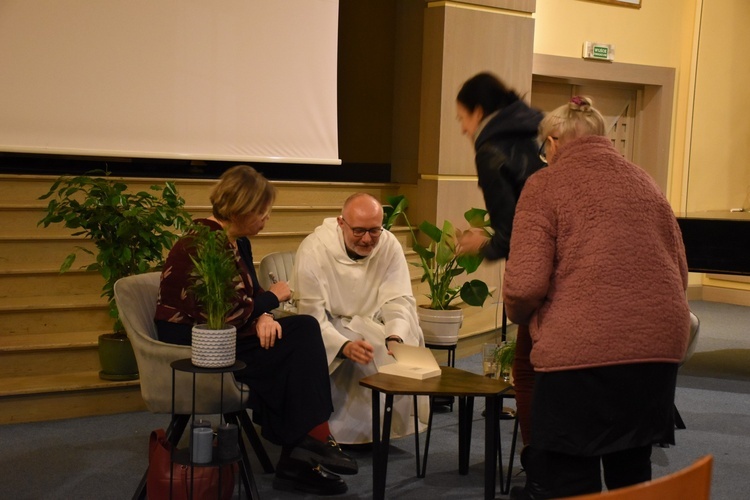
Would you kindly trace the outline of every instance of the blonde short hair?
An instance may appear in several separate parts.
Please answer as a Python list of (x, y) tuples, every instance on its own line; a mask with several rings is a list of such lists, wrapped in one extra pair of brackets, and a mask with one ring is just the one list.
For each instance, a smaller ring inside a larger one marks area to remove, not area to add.
[(602, 136), (606, 135), (606, 129), (604, 119), (600, 112), (593, 107), (591, 98), (586, 96), (575, 96), (566, 104), (557, 108), (544, 116), (539, 126), (539, 132), (540, 140), (544, 140), (549, 136), (554, 136), (561, 139), (570, 140), (580, 137), (593, 135)]
[(272, 206), (276, 195), (276, 189), (269, 181), (253, 168), (247, 165), (237, 165), (225, 171), (211, 191), (210, 196), (213, 214), (216, 219), (223, 221), (228, 221), (235, 217), (252, 213), (260, 215)]

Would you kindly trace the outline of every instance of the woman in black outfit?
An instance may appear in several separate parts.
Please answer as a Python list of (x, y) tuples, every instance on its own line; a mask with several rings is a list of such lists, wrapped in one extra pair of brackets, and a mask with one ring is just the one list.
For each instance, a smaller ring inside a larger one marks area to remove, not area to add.
[[(315, 494), (337, 494), (347, 491), (347, 485), (337, 474), (353, 474), (357, 472), (357, 463), (343, 452), (330, 434), (327, 421), (333, 410), (326, 357), (318, 322), (310, 316), (303, 315), (275, 318), (269, 313), (292, 295), (286, 282), (274, 283), (267, 292), (260, 287), (254, 268), (251, 245), (249, 239), (263, 229), (275, 198), (275, 188), (261, 175), (249, 166), (239, 165), (226, 171), (211, 192), (212, 217), (195, 220), (215, 231), (224, 230), (235, 257), (237, 271), (234, 304), (228, 316), (228, 323), (237, 327), (237, 358), (245, 362), (247, 367), (234, 375), (250, 387), (250, 405), (266, 439), (282, 447), (273, 488), (285, 490), (299, 490)], [(190, 257), (195, 254), (189, 234), (176, 243), (168, 256), (162, 275), (155, 319), (160, 341), (190, 346), (192, 326), (206, 321), (190, 290), (191, 274), (194, 266)]]
[[(518, 95), (495, 76), (487, 72), (477, 74), (463, 84), (457, 96), (457, 113), (463, 132), (473, 144), (476, 152), (475, 160), (479, 183), (494, 233), (490, 239), (482, 229), (471, 229), (463, 233), (459, 239), (460, 253), (482, 253), (487, 260), (507, 259), (516, 204), (527, 178), (545, 165), (539, 156), (538, 128), (542, 118), (542, 113), (529, 107)], [(523, 442), (529, 444), (531, 437), (531, 398), (534, 380), (534, 372), (529, 359), (531, 340), (527, 325), (518, 325), (517, 344), (513, 370), (517, 409)]]

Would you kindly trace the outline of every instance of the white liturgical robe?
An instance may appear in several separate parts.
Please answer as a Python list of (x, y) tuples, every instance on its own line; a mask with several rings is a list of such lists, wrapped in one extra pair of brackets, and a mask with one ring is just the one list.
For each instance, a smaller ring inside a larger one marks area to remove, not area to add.
[[(299, 313), (312, 315), (319, 321), (328, 359), (334, 410), (329, 422), (332, 433), (338, 442), (348, 444), (368, 443), (372, 441), (371, 391), (358, 385), (359, 379), (377, 372), (377, 365), (394, 362), (387, 353), (385, 338), (398, 335), (406, 344), (424, 346), (424, 341), (418, 320), (408, 267), (401, 244), (390, 231), (383, 231), (377, 244), (370, 255), (356, 261), (347, 255), (342, 232), (335, 218), (329, 218), (302, 242), (296, 253), (294, 270), (291, 282)], [(411, 397), (402, 396), (394, 398), (394, 411), (392, 423), (392, 437), (400, 437), (414, 432)], [(375, 349), (375, 360), (365, 366), (337, 356), (346, 341), (366, 339)], [(424, 404), (420, 404), (420, 417), (426, 419), (428, 415)]]

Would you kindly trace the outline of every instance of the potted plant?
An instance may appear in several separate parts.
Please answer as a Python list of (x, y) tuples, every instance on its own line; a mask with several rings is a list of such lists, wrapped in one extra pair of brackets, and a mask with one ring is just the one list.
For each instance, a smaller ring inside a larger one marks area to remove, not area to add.
[[(417, 308), (426, 343), (440, 345), (452, 345), (456, 343), (463, 316), (462, 310), (451, 303), (459, 297), (463, 302), (471, 306), (482, 306), (490, 294), (487, 284), (480, 280), (470, 280), (459, 286), (454, 284), (454, 279), (464, 273), (470, 274), (477, 270), (483, 259), (482, 255), (458, 255), (456, 251), (457, 232), (452, 222), (445, 220), (442, 229), (427, 221), (423, 221), (419, 226), (420, 233), (426, 235), (430, 240), (427, 246), (420, 245), (412, 231), (413, 247), (421, 262), (411, 264), (423, 269), (422, 282), (428, 282), (430, 291), (427, 295), (431, 304)], [(411, 231), (411, 226), (404, 212), (408, 204), (403, 196), (388, 197), (388, 205), (384, 206), (384, 227), (389, 227), (402, 214)], [(489, 233), (489, 222), (487, 210), (472, 208), (465, 213), (464, 217), (471, 227), (482, 228)]]
[[(81, 236), (92, 241), (96, 247), (95, 251), (80, 247), (76, 248), (95, 257), (95, 262), (84, 267), (88, 271), (98, 271), (104, 279), (101, 296), (107, 299), (110, 316), (113, 320), (113, 332), (99, 336), (99, 354), (102, 370), (99, 375), (104, 380), (130, 380), (138, 377), (137, 363), (118, 314), (113, 292), (114, 283), (122, 277), (154, 270), (162, 265), (165, 253), (179, 236), (177, 232), (189, 224), (190, 218), (184, 207), (184, 199), (180, 197), (173, 183), (167, 181), (164, 186), (151, 186), (150, 191), (128, 192), (126, 183), (110, 176), (108, 171), (93, 171), (81, 176), (60, 176), (40, 199), (50, 199), (44, 216), (37, 224), (47, 227), (51, 224), (60, 223), (74, 231), (72, 236)], [(75, 250), (64, 259), (60, 269), (61, 273), (68, 271), (74, 263), (77, 254)]]
[(192, 364), (209, 369), (230, 366), (236, 362), (236, 327), (226, 324), (227, 317), (232, 308), (236, 282), (238, 278), (235, 257), (227, 242), (226, 231), (212, 231), (208, 226), (196, 224), (191, 231), (196, 252), (191, 258), (194, 264), (190, 291), (201, 308), (207, 323), (194, 326), (192, 330)]
[(509, 340), (504, 342), (503, 342), (494, 349), (493, 355), (497, 369), (496, 378), (500, 378), (512, 384), (511, 372), (512, 374), (512, 366), (514, 361), (516, 348), (516, 340)]

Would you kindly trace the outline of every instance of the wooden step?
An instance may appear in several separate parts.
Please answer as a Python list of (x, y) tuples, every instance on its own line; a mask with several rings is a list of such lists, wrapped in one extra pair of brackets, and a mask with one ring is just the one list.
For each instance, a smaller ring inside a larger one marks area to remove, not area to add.
[[(0, 199), (4, 205), (10, 205), (33, 204), (41, 206), (46, 206), (50, 199), (40, 200), (39, 197), (47, 193), (52, 184), (59, 177), (51, 175), (16, 175), (0, 174)], [(205, 179), (187, 179), (175, 181), (178, 191), (188, 204), (209, 205), (209, 194), (211, 187), (215, 184), (215, 180)], [(163, 186), (165, 179), (134, 178), (128, 178), (124, 180), (128, 186), (130, 191), (150, 190), (150, 186), (155, 185)]]
[[(46, 215), (45, 207), (24, 205), (8, 206), (0, 206), (0, 219), (7, 221), (4, 233), (4, 237), (27, 238), (61, 237), (70, 236), (75, 230), (66, 227), (61, 223), (50, 224), (46, 227), (37, 223)], [(301, 231), (311, 232), (326, 218), (335, 217), (340, 214), (340, 206), (275, 206), (265, 228), (265, 232), (278, 232)], [(211, 209), (209, 205), (203, 206), (190, 206), (186, 207), (192, 218), (205, 218), (211, 216)]]
[(114, 322), (109, 316), (108, 307), (105, 299), (98, 296), (84, 295), (67, 295), (60, 297), (36, 297), (31, 300), (25, 297), (7, 297), (0, 299), (0, 336), (13, 335), (27, 335), (53, 333), (69, 333), (83, 330), (88, 331), (111, 331)]
[(7, 297), (25, 298), (32, 301), (41, 295), (56, 297), (71, 295), (100, 295), (104, 281), (100, 274), (74, 269), (62, 274), (56, 271), (41, 271), (37, 273), (7, 271), (9, 272), (0, 273), (0, 299)]
[[(95, 247), (91, 241), (80, 238), (66, 237), (19, 238), (1, 236), (0, 241), (0, 253), (3, 257), (0, 261), (0, 272), (15, 271), (46, 271), (57, 269), (64, 259), (79, 246), (93, 251)], [(94, 258), (85, 252), (79, 251), (73, 268), (80, 268), (94, 262)]]
[[(0, 237), (0, 255), (7, 256), (0, 260), (0, 273), (13, 271), (18, 272), (49, 271), (50, 267), (61, 264), (70, 253), (76, 251), (78, 246), (92, 251), (96, 248), (91, 241), (81, 238), (57, 236), (59, 237), (24, 238), (10, 237)], [(274, 232), (264, 231), (252, 238), (254, 257), (258, 260), (268, 253), (279, 251), (295, 251), (301, 242), (309, 233), (304, 231)], [(411, 235), (407, 228), (394, 228), (391, 232), (396, 236), (404, 247), (411, 246)], [(80, 250), (72, 269), (79, 269), (93, 262), (94, 257)]]
[(141, 398), (139, 381), (125, 381), (113, 382), (100, 379), (97, 371), (75, 372), (36, 377), (8, 377), (0, 379), (0, 424), (45, 421), (88, 416), (112, 414), (146, 410), (146, 406)]
[[(398, 193), (398, 185), (389, 183), (323, 182), (271, 181), (277, 189), (276, 206), (317, 206), (324, 205), (341, 207), (348, 196), (356, 192), (366, 192), (381, 200)], [(46, 193), (58, 176), (0, 174), (0, 200), (6, 205), (37, 203), (44, 207), (49, 200), (37, 200)], [(179, 193), (186, 201), (186, 205), (210, 205), (209, 196), (210, 190), (217, 180), (207, 179), (172, 179)], [(166, 179), (130, 178), (124, 179), (131, 191), (147, 190), (152, 185), (162, 185)]]
[(42, 333), (31, 335), (4, 335), (0, 336), (0, 355), (8, 354), (19, 351), (47, 350), (45, 351), (69, 349), (93, 348), (97, 347), (99, 334), (110, 333), (109, 329), (108, 331), (78, 331), (65, 333), (53, 332)]
[(10, 351), (6, 351), (0, 354), (0, 381), (25, 377), (33, 377), (63, 375), (75, 372), (86, 371), (97, 371), (101, 369), (96, 345), (76, 348), (54, 349), (43, 350), (39, 349), (29, 349)]

